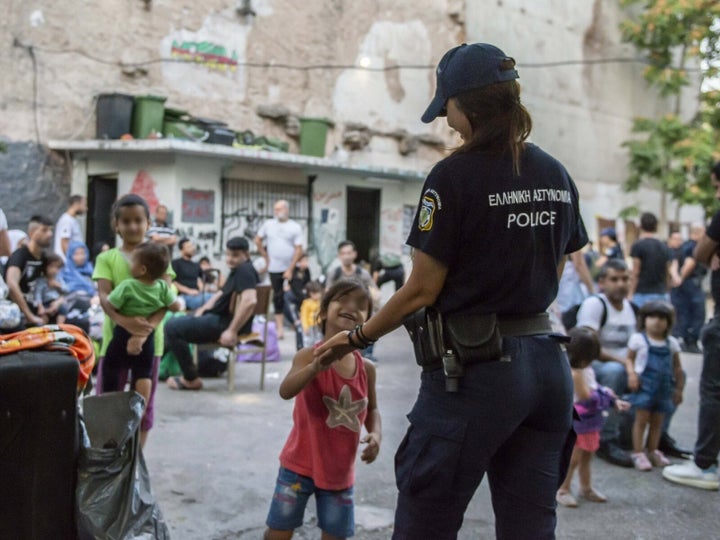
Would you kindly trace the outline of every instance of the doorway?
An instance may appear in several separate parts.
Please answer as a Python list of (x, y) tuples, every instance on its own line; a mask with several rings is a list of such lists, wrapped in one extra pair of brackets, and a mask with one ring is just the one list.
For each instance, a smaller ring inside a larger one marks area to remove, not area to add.
[(371, 254), (377, 256), (377, 251), (379, 244), (380, 202), (381, 190), (363, 188), (347, 187), (347, 211), (346, 238), (356, 244), (358, 255), (358, 261), (371, 262)]
[(96, 244), (106, 243), (111, 247), (115, 246), (116, 235), (111, 225), (111, 217), (112, 206), (117, 198), (117, 187), (118, 179), (116, 175), (89, 176), (88, 183), (88, 195), (87, 200), (88, 204), (87, 225), (87, 242), (92, 254), (96, 255)]

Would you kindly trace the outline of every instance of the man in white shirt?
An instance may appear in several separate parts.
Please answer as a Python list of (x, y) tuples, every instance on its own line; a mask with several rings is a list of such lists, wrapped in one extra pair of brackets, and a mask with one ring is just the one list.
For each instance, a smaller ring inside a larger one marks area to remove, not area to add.
[(304, 241), (302, 227), (296, 221), (289, 219), (289, 203), (285, 200), (278, 200), (274, 206), (274, 218), (266, 221), (260, 228), (255, 238), (255, 243), (259, 253), (266, 261), (267, 269), (273, 289), (273, 300), (278, 338), (283, 339), (284, 281), (291, 279), (295, 265), (302, 255)]
[[(630, 272), (625, 262), (620, 259), (609, 259), (601, 269), (598, 277), (601, 294), (585, 298), (577, 314), (577, 326), (587, 327), (597, 332), (601, 347), (600, 357), (592, 363), (598, 383), (612, 389), (619, 397), (627, 391), (627, 358), (628, 342), (631, 336), (636, 330), (636, 317), (632, 306), (627, 297), (630, 285)], [(609, 462), (626, 467), (632, 467), (633, 463), (628, 453), (619, 446), (620, 432), (619, 426), (620, 416), (617, 411), (611, 410), (603, 425), (598, 455)]]
[(83, 215), (87, 211), (86, 198), (80, 195), (71, 195), (69, 202), (69, 206), (66, 212), (61, 215), (55, 227), (54, 252), (66, 262), (67, 250), (71, 241), (85, 242), (77, 216)]
[(0, 258), (5, 259), (10, 256), (11, 252), (11, 248), (10, 241), (8, 234), (8, 223), (4, 212), (0, 208)]

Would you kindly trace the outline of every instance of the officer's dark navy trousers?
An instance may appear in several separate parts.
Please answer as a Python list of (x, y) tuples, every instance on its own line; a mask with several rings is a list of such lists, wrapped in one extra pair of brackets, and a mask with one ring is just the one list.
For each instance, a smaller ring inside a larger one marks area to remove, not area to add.
[(424, 372), (418, 399), (408, 417), (411, 425), (397, 452), (395, 459), (396, 478), (399, 491), (393, 540), (455, 539), (468, 504), (487, 471), (496, 523), (496, 536), (500, 540), (553, 539), (556, 522), (556, 491), (562, 480), (560, 466), (564, 445), (571, 427), (573, 387), (569, 364), (559, 344), (547, 335), (504, 338), (503, 350), (508, 360), (468, 365), (458, 393), (446, 393), (443, 370)]
[(698, 434), (695, 447), (695, 463), (702, 468), (706, 468), (718, 463), (718, 456), (720, 452), (720, 319), (717, 315), (702, 329), (703, 364), (700, 382), (700, 402), (698, 428)]

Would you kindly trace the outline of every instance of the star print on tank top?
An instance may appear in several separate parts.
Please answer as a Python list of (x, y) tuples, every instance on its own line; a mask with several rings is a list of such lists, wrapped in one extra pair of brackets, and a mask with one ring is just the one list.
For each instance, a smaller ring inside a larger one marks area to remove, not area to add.
[(330, 396), (323, 396), (323, 401), (327, 407), (329, 412), (326, 422), (329, 428), (334, 428), (342, 425), (355, 432), (360, 432), (361, 428), (361, 422), (359, 416), (366, 408), (368, 400), (365, 397), (356, 401), (352, 400), (350, 388), (348, 385), (344, 385), (337, 401)]
[(329, 490), (343, 490), (354, 484), (354, 467), (360, 436), (368, 414), (368, 385), (367, 374), (362, 357), (355, 350), (355, 373), (349, 377), (341, 376), (334, 367), (318, 373), (295, 398), (292, 429), (280, 456), (280, 462), (283, 467), (301, 475), (312, 478), (317, 488)]

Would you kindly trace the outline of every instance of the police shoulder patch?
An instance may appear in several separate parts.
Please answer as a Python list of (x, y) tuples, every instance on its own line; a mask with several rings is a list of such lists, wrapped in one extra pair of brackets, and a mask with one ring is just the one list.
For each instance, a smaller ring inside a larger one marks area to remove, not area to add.
[(439, 194), (433, 189), (427, 189), (423, 195), (420, 205), (418, 220), (418, 226), (419, 230), (425, 232), (431, 230), (433, 226), (436, 212), (442, 208), (442, 206)]

